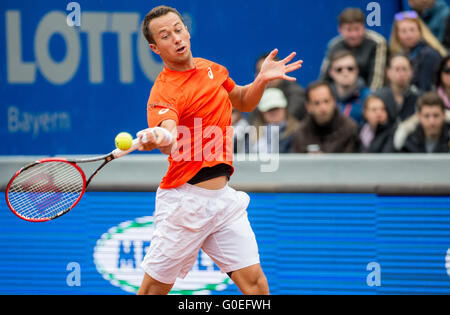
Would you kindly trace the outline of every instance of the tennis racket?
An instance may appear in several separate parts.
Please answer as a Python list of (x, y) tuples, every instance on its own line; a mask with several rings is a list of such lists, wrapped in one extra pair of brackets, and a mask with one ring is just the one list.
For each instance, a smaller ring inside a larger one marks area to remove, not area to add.
[[(126, 151), (117, 149), (106, 155), (91, 158), (81, 159), (72, 159), (53, 158), (43, 159), (30, 164), (22, 168), (12, 177), (7, 186), (6, 193), (6, 201), (8, 206), (16, 216), (24, 220), (32, 222), (44, 222), (56, 219), (67, 213), (77, 205), (84, 194), (88, 186), (101, 169), (105, 167), (109, 162), (124, 156), (134, 151), (140, 147), (139, 139), (134, 139), (131, 148)], [(78, 164), (96, 162), (103, 161), (88, 179)]]

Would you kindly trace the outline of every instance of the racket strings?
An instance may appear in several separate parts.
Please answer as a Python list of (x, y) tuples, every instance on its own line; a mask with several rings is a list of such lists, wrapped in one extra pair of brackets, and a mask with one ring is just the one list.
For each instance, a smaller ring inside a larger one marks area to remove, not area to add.
[(28, 219), (48, 219), (59, 215), (70, 209), (79, 198), (83, 190), (84, 184), (83, 178), (79, 170), (71, 164), (64, 162), (53, 161), (37, 164), (19, 174), (10, 185), (8, 192), (8, 198), (11, 205), (18, 215)]

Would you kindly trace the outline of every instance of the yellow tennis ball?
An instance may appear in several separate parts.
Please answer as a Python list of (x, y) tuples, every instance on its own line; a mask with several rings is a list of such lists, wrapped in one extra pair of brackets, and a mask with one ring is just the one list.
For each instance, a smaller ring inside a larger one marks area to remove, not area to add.
[(122, 132), (117, 135), (115, 139), (115, 143), (117, 148), (123, 151), (129, 150), (131, 148), (133, 140), (132, 136), (128, 133), (126, 132)]

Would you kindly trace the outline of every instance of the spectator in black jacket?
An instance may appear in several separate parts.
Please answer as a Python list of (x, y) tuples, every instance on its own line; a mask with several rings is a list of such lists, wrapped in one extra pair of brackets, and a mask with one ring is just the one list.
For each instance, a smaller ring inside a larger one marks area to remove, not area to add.
[(416, 113), (416, 103), (421, 94), (420, 90), (416, 86), (411, 84), (411, 82), (413, 75), (413, 70), (411, 62), (408, 57), (400, 53), (390, 56), (386, 73), (387, 81), (387, 85), (374, 93), (376, 95), (382, 99), (386, 106), (389, 116), (391, 122), (400, 122), (407, 119)]
[(393, 146), (392, 142), (394, 130), (392, 123), (390, 123), (388, 113), (385, 105), (382, 99), (374, 95), (370, 95), (365, 101), (363, 111), (366, 122), (362, 127), (359, 132), (361, 147), (361, 152), (366, 153), (389, 153), (393, 151)]
[(402, 146), (400, 151), (407, 153), (449, 153), (450, 137), (450, 126), (445, 121), (445, 114), (444, 103), (437, 93), (433, 92), (430, 92), (423, 95), (419, 100), (418, 105), (419, 125), (414, 132), (407, 137), (405, 142)]
[(415, 11), (407, 11), (396, 14), (390, 41), (390, 54), (403, 53), (407, 54), (413, 66), (414, 72), (412, 83), (420, 89), (425, 92), (432, 90), (433, 83), (441, 58), (447, 54), (446, 50), (435, 36), (431, 32), (419, 17)]
[(449, 15), (446, 21), (445, 26), (442, 42), (443, 46), (450, 52), (450, 15)]
[(339, 35), (331, 40), (328, 44), (326, 55), (322, 63), (320, 78), (322, 80), (330, 80), (329, 75), (330, 59), (333, 54), (341, 50), (348, 50), (352, 52), (356, 58), (359, 70), (359, 74), (369, 88), (373, 91), (383, 86), (387, 54), (387, 43), (385, 38), (381, 35), (371, 30), (365, 28), (366, 19), (362, 10), (355, 8), (347, 8), (338, 16), (338, 27)]

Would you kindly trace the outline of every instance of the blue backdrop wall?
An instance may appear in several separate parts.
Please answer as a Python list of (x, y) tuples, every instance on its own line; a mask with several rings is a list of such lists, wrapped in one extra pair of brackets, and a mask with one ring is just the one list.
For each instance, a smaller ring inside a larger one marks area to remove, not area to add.
[[(2, 0), (0, 5), (0, 136), (2, 140), (0, 155), (19, 155), (96, 154), (111, 151), (115, 134), (121, 131), (136, 132), (146, 127), (146, 103), (154, 80), (162, 68), (160, 59), (150, 52), (140, 33), (140, 24), (147, 11), (162, 2), (152, 1), (80, 0), (81, 26), (67, 26), (66, 17), (75, 10), (65, 10), (69, 1)], [(303, 86), (316, 79), (328, 40), (337, 35), (336, 17), (346, 6), (357, 6), (367, 12), (368, 0), (308, 1), (243, 1), (169, 0), (164, 3), (178, 8), (185, 17), (192, 34), (192, 48), (194, 55), (210, 59), (227, 66), (232, 77), (238, 84), (247, 84), (253, 80), (255, 59), (262, 53), (278, 47), (281, 57), (295, 50), (305, 63), (303, 69), (294, 75)], [(380, 0), (381, 25), (370, 27), (388, 38), (394, 13), (402, 8), (401, 1)]]
[[(249, 218), (257, 238), (263, 268), (268, 279), (272, 294), (450, 294), (450, 197), (386, 197), (368, 194), (250, 194)], [(138, 267), (150, 245), (155, 193), (88, 193), (76, 208), (64, 216), (50, 223), (34, 224), (20, 220), (7, 209), (4, 199), (0, 199), (0, 294), (126, 294), (136, 292), (144, 274)], [(237, 287), (229, 282), (206, 255), (200, 255), (187, 278), (175, 284), (173, 293), (239, 294)]]

